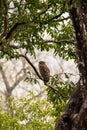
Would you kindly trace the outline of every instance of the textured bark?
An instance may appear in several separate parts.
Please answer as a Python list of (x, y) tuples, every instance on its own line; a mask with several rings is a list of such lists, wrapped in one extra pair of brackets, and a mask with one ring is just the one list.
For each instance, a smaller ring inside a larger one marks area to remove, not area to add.
[(81, 3), (81, 5), (79, 7), (75, 8), (74, 7), (69, 10), (69, 12), (73, 25), (75, 31), (76, 39), (75, 47), (77, 56), (78, 69), (79, 69), (80, 76), (80, 80), (77, 85), (64, 111), (64, 112), (58, 121), (57, 121), (55, 129), (58, 130), (87, 130), (87, 1), (85, 0), (83, 0)]

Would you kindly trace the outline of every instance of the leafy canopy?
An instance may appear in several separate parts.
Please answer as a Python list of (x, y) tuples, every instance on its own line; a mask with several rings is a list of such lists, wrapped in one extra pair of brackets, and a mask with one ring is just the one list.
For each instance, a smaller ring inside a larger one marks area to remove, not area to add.
[[(66, 10), (65, 1), (63, 0), (54, 0), (56, 1), (48, 0), (23, 0), (12, 0), (4, 1), (1, 1), (1, 8), (2, 10), (0, 12), (0, 35), (1, 33), (0, 39), (2, 47), (2, 53), (1, 57), (6, 56), (4, 55), (9, 55), (9, 57), (15, 57), (14, 54), (15, 52), (17, 57), (19, 50), (17, 49), (21, 48), (25, 49), (27, 52), (28, 53), (32, 55), (35, 55), (35, 48), (38, 49), (49, 51), (49, 49), (54, 49), (54, 53), (57, 54), (58, 54), (64, 58), (67, 59), (75, 58), (74, 50), (73, 48), (72, 41), (73, 43), (72, 36), (73, 34), (70, 21), (69, 16)], [(44, 39), (43, 37), (44, 35), (48, 35), (48, 39), (49, 39), (50, 36), (52, 38), (50, 40)], [(15, 43), (17, 43), (17, 46), (15, 46)]]

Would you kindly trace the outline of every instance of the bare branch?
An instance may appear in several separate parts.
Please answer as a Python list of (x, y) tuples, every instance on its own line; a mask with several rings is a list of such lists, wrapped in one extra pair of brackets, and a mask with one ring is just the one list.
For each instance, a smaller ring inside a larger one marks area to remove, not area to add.
[(0, 93), (4, 95), (5, 97), (5, 93), (4, 92), (0, 90)]
[(11, 92), (14, 88), (15, 89), (16, 86), (25, 78), (25, 74), (24, 74), (18, 78), (14, 83), (11, 88)]
[(45, 40), (44, 43), (54, 43), (59, 44), (60, 42), (60, 44), (65, 42), (66, 43), (72, 43), (73, 45), (74, 41), (75, 40), (69, 39), (65, 39), (57, 41), (53, 40)]
[(26, 74), (26, 69), (27, 71), (28, 67), (24, 68), (26, 67), (22, 67), (22, 68), (16, 75), (16, 80), (18, 76), (23, 72), (23, 74), (27, 75)]
[(52, 21), (54, 22), (62, 22), (62, 21), (70, 19), (69, 15), (68, 17), (55, 20)]
[(7, 91), (9, 91), (10, 87), (10, 86), (5, 73), (3, 69), (3, 67), (0, 71), (1, 71), (2, 77), (6, 87)]
[[(26, 75), (25, 70), (28, 68), (26, 67), (25, 69), (25, 62), (21, 62), (23, 63), (23, 67), (22, 68), (16, 75), (15, 81), (11, 88), (12, 91), (24, 78), (25, 80)], [(22, 76), (18, 76), (21, 74), (22, 74)], [(22, 73), (23, 71), (23, 75)], [(17, 79), (17, 77), (18, 77), (18, 78)]]

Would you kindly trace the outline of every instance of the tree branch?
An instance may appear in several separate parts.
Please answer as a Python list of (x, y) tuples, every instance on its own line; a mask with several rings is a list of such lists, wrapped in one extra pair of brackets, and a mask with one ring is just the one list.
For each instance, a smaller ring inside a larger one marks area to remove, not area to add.
[(59, 18), (63, 13), (62, 11), (61, 13), (55, 16), (54, 16), (46, 21), (43, 22), (43, 24), (47, 24), (52, 21)]
[(3, 68), (0, 70), (1, 71), (2, 77), (6, 87), (7, 91), (11, 90), (10, 89), (10, 86), (6, 76), (4, 71)]
[(55, 20), (52, 22), (62, 22), (62, 21), (70, 19), (69, 15), (68, 17)]
[(4, 95), (5, 97), (5, 93), (4, 92), (0, 90), (0, 93)]
[[(70, 44), (68, 43), (74, 44), (75, 41), (72, 39), (64, 39), (62, 40), (57, 41), (55, 40), (44, 40), (43, 43), (56, 43), (57, 44), (66, 43)], [(10, 47), (14, 49), (18, 49), (22, 47), (21, 45), (9, 45)]]
[[(20, 22), (22, 23), (17, 23), (10, 29), (5, 38), (6, 40), (9, 39), (12, 34), (20, 25), (24, 25), (26, 23), (24, 22)], [(10, 45), (11, 47), (15, 49), (19, 49), (21, 46)], [(0, 47), (2, 44), (2, 42), (0, 42)], [(2, 37), (1, 35), (0, 39)]]
[(24, 57), (26, 60), (31, 66), (32, 67), (39, 78), (39, 79), (44, 80), (42, 78), (35, 67), (31, 62), (28, 57), (22, 54), (18, 55), (21, 57)]
[(54, 16), (46, 21), (42, 22), (45, 24), (47, 24), (52, 21), (59, 18), (64, 12), (65, 4), (64, 2), (62, 9), (62, 10), (59, 14)]
[(64, 39), (62, 40), (57, 41), (53, 40), (45, 40), (44, 43), (54, 43), (59, 44), (60, 42), (60, 44), (64, 42), (71, 43), (73, 44), (74, 42), (74, 40), (70, 39)]
[(7, 34), (7, 36), (5, 38), (6, 40), (12, 35), (13, 31), (19, 27), (20, 25), (24, 25), (25, 23), (26, 22), (22, 22), (20, 23), (16, 23), (10, 30)]
[(0, 35), (0, 39), (4, 37), (6, 35), (7, 31), (7, 27), (8, 15), (8, 11), (7, 0), (3, 0), (4, 8), (5, 8), (4, 15), (4, 30), (2, 34)]
[(15, 88), (25, 77), (24, 73), (23, 75), (18, 78), (14, 83), (11, 88), (11, 92), (14, 88), (15, 90)]

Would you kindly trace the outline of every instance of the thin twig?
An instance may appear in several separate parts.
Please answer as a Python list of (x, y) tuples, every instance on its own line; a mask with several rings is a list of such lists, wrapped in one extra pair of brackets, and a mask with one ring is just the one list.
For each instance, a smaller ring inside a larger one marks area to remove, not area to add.
[(59, 19), (56, 20), (55, 18), (53, 21), (54, 22), (62, 22), (62, 21), (70, 19), (69, 15), (68, 17)]
[(63, 13), (62, 11), (60, 14), (56, 15), (49, 19), (43, 22), (42, 24), (48, 24), (48, 23), (53, 21), (54, 20), (59, 18)]
[(54, 43), (59, 44), (60, 42), (60, 44), (65, 42), (68, 43), (72, 43), (73, 45), (74, 41), (75, 40), (69, 39), (65, 39), (57, 41), (55, 40), (44, 40), (44, 43)]

